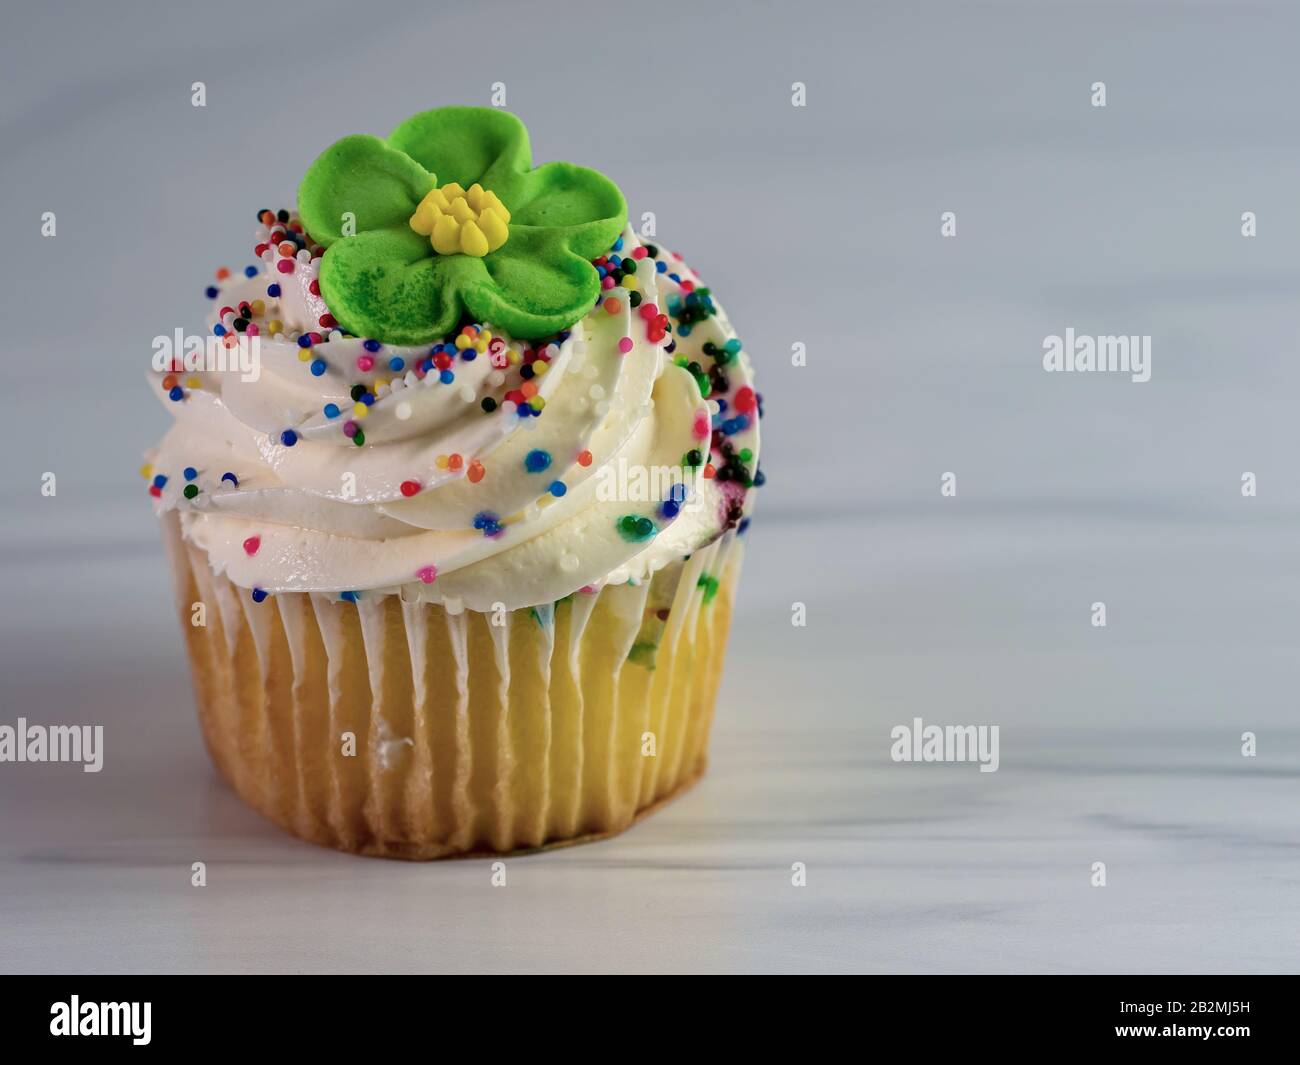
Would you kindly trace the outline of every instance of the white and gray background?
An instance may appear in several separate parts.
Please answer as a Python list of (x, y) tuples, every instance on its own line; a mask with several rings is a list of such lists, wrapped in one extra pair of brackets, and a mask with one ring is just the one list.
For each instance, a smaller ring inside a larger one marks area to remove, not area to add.
[[(1300, 479), (1296, 401), (1300, 394), (1300, 71), (1294, 59), (1300, 12), (1282, 3), (652, 3), (326, 3), (9, 4), (0, 45), (0, 382), (0, 681), (0, 720), (104, 724), (107, 765), (97, 776), (67, 765), (0, 765), (0, 969), (7, 971), (544, 971), (1253, 972), (1297, 969), (1300, 877)], [(157, 530), (137, 467), (170, 420), (143, 380), (153, 335), (201, 328), (212, 270), (250, 262), (255, 210), (289, 204), (309, 160), (342, 134), (386, 131), (411, 112), (452, 103), (485, 103), (496, 80), (531, 130), (536, 160), (567, 159), (599, 167), (715, 287), (754, 358), (766, 401), (765, 472), (706, 780), (692, 792), (617, 840), (508, 861), (508, 887), (490, 888), (486, 861), (413, 865), (349, 858), (288, 838), (242, 805), (211, 770), (201, 743)], [(1072, 325), (1079, 333), (1152, 335), (1153, 380), (1045, 374), (1042, 339)], [(888, 730), (919, 715), (928, 723), (999, 725), (1001, 769), (891, 763)], [(957, 212), (957, 237), (940, 237), (941, 212)], [(207, 863), (208, 887), (189, 886), (193, 861)], [(1257, 213), (1258, 237), (1241, 237), (1241, 212)], [(40, 236), (42, 212), (57, 212), (57, 238)], [(958, 474), (957, 498), (939, 496), (944, 471)], [(1092, 602), (1107, 603), (1108, 627), (1091, 626)], [(192, 82), (207, 84), (207, 108), (191, 107)], [(807, 83), (807, 107), (791, 107), (792, 82)], [(1241, 757), (1242, 732), (1258, 735), (1258, 756)], [(792, 863), (807, 863), (807, 887), (791, 887)], [(1090, 106), (1093, 82), (1106, 82), (1107, 107)], [(1244, 471), (1258, 476), (1258, 497), (1241, 497)], [(57, 473), (57, 497), (39, 494), (44, 472)], [(807, 604), (807, 627), (790, 625), (792, 603)], [(1090, 885), (1094, 861), (1106, 862), (1108, 886)]]

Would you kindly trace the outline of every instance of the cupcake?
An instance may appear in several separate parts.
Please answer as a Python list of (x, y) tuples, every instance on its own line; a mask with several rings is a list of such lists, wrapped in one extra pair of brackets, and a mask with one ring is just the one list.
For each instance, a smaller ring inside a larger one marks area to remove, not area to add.
[(450, 107), (414, 115), (385, 138), (349, 135), (325, 150), (303, 175), (295, 210), (258, 211), (253, 266), (217, 274), (206, 336), (156, 340), (153, 385), (175, 421), (143, 468), (164, 530), (204, 735), (216, 767), (245, 801), (289, 833), (355, 854), (420, 859), (543, 848), (614, 834), (689, 786), (702, 774), (757, 471), (760, 409), (748, 358), (715, 297), (678, 255), (630, 230), (621, 190), (600, 172), (561, 161), (533, 167), (527, 129), (503, 110)]

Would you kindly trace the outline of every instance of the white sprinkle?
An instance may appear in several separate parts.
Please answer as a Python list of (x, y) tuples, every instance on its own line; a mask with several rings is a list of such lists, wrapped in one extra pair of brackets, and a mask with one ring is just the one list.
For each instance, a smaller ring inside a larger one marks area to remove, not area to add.
[(561, 556), (560, 564), (563, 571), (568, 572), (573, 572), (579, 567), (579, 559), (573, 554), (566, 553)]
[(412, 411), (410, 404), (407, 402), (401, 402), (396, 405), (394, 412), (396, 417), (400, 420), (406, 420), (410, 418)]

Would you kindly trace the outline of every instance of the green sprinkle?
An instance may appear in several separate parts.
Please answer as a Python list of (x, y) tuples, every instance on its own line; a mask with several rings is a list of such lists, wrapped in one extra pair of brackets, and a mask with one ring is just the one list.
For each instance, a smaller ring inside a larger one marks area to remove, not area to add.
[(652, 537), (658, 531), (651, 519), (642, 515), (629, 514), (618, 519), (616, 526), (621, 536), (629, 542), (642, 542)]
[(719, 579), (706, 573), (700, 576), (696, 586), (703, 589), (703, 603), (706, 605), (712, 602), (716, 595), (719, 587)]
[(198, 487), (192, 483), (184, 487), (183, 492), (184, 497), (188, 499), (193, 499), (198, 495), (199, 491)]

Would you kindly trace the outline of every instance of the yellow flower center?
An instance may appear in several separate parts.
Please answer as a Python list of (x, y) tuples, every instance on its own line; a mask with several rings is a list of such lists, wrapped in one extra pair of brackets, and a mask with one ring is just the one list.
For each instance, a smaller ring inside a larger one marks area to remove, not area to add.
[(508, 240), (510, 213), (493, 191), (483, 189), (477, 182), (466, 191), (457, 183), (451, 182), (429, 192), (420, 203), (409, 220), (410, 227), (418, 234), (429, 237), (433, 250), (442, 255), (462, 254), (481, 257), (501, 247)]

